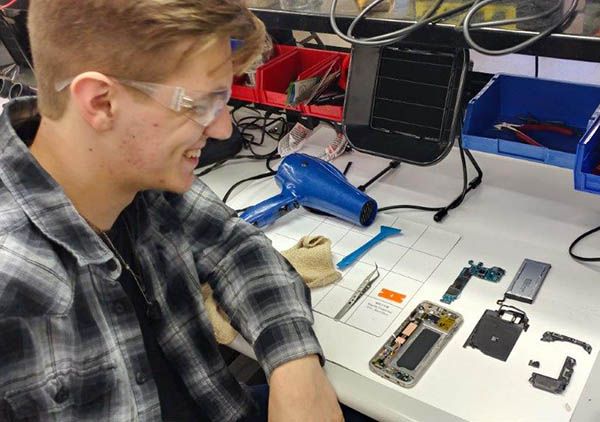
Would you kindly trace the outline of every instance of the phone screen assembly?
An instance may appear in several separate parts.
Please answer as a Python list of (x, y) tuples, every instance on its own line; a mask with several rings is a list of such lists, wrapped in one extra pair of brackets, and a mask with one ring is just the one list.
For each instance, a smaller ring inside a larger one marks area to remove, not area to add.
[(375, 373), (403, 387), (413, 387), (418, 381), (461, 325), (463, 320), (461, 315), (431, 302), (425, 301), (418, 305), (410, 315), (400, 326), (370, 361), (370, 369)]

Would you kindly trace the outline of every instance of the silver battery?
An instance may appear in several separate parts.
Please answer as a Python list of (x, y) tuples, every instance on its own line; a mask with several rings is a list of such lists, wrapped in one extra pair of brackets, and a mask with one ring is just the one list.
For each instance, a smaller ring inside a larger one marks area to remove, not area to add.
[(507, 290), (505, 294), (505, 297), (527, 303), (533, 303), (537, 294), (541, 287), (551, 266), (550, 264), (549, 264), (528, 259), (525, 259)]

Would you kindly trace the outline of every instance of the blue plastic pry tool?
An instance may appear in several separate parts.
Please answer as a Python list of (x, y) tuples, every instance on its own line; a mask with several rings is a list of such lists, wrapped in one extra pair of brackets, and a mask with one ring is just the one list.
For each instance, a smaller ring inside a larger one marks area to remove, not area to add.
[(385, 226), (380, 226), (380, 232), (376, 236), (350, 254), (345, 257), (337, 263), (337, 269), (343, 270), (347, 268), (359, 259), (363, 255), (367, 252), (373, 247), (380, 242), (391, 236), (396, 235), (401, 233), (401, 230), (393, 227)]

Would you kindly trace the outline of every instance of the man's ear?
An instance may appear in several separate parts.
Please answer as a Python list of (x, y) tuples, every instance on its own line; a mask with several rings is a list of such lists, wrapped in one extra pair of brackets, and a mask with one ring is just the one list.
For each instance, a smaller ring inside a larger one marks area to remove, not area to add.
[(70, 86), (70, 91), (71, 97), (82, 117), (93, 129), (100, 132), (112, 129), (114, 123), (115, 101), (115, 84), (109, 77), (97, 72), (85, 72), (78, 75), (73, 81)]

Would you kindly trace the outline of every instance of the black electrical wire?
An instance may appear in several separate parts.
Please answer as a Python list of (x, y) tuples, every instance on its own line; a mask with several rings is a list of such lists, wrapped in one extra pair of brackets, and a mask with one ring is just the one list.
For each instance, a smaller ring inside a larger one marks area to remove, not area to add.
[(511, 305), (507, 305), (504, 303), (507, 299), (506, 295), (501, 299), (497, 300), (496, 304), (500, 306), (499, 311), (504, 310), (502, 309), (507, 308), (518, 312), (522, 314), (524, 318), (528, 318), (526, 312), (519, 308), (515, 306)]
[(583, 257), (576, 254), (573, 251), (577, 244), (584, 239), (593, 234), (600, 231), (600, 226), (597, 227), (586, 232), (581, 235), (576, 239), (572, 243), (569, 248), (569, 253), (571, 257), (577, 260), (584, 262), (600, 262), (600, 257)]
[(483, 47), (475, 42), (472, 37), (470, 30), (474, 28), (481, 28), (506, 25), (517, 22), (532, 21), (552, 14), (562, 8), (563, 0), (559, 0), (553, 8), (535, 15), (514, 19), (473, 24), (471, 21), (475, 15), (484, 7), (500, 0), (483, 0), (475, 4), (469, 11), (465, 17), (462, 28), (465, 39), (468, 45), (473, 49), (483, 54), (493, 56), (513, 54), (529, 47), (540, 40), (550, 35), (551, 33), (560, 28), (573, 17), (578, 5), (579, 0), (572, 0), (568, 9), (559, 20), (538, 34), (521, 43), (514, 46), (498, 50), (493, 50)]
[(251, 155), (237, 155), (235, 156), (220, 160), (212, 164), (211, 166), (196, 174), (197, 178), (205, 175), (221, 167), (227, 163), (234, 160), (249, 159), (255, 159), (255, 157)]
[(345, 167), (344, 172), (343, 170), (343, 175), (346, 176), (350, 169), (353, 164), (352, 160), (351, 162), (350, 160)]
[[(470, 29), (492, 27), (509, 25), (519, 23), (528, 22), (544, 18), (549, 16), (555, 13), (561, 9), (563, 4), (563, 0), (558, 0), (554, 7), (534, 15), (526, 16), (515, 18), (502, 20), (474, 23), (470, 25)], [(477, 0), (476, 4), (472, 7), (477, 7), (482, 0)]]
[[(368, 14), (381, 3), (385, 0), (376, 0), (367, 6), (351, 23), (348, 29), (346, 34), (350, 37), (354, 36), (353, 32), (361, 20), (365, 19)], [(439, 9), (444, 0), (436, 0), (432, 5), (418, 21), (419, 22), (429, 18)], [(374, 40), (390, 38), (385, 34), (378, 36), (369, 38), (368, 40)], [(402, 31), (409, 32), (406, 28)], [(368, 39), (363, 39), (365, 41)]]
[[(249, 116), (241, 119), (236, 123), (240, 131), (246, 147), (251, 150), (252, 145), (259, 146), (263, 145), (264, 141), (267, 136), (278, 142), (283, 136), (287, 127), (287, 120), (283, 117), (271, 118), (266, 115), (264, 116)], [(247, 132), (250, 130), (260, 130), (261, 132), (260, 141), (255, 141), (256, 138), (254, 134)], [(281, 124), (279, 132), (271, 133), (270, 128), (277, 123)], [(261, 124), (257, 124), (260, 122), (264, 122)]]
[[(459, 134), (458, 140), (463, 178), (463, 187), (460, 195), (449, 204), (443, 207), (431, 207), (416, 205), (397, 205), (380, 208), (378, 212), (383, 212), (402, 209), (411, 209), (423, 211), (434, 212), (434, 221), (441, 222), (447, 215), (449, 211), (456, 208), (461, 205), (468, 193), (476, 188), (480, 185), (483, 178), (483, 172), (475, 159), (469, 150), (465, 150), (462, 143), (462, 138)], [(453, 113), (453, 121), (457, 122), (460, 129), (460, 114), (465, 81), (469, 63), (469, 57), (466, 51), (463, 58), (463, 65), (458, 90), (457, 98)], [(469, 183), (468, 179), (468, 171), (466, 161), (467, 157), (475, 169), (478, 174)], [(449, 135), (452, 140), (455, 135), (454, 132)]]
[[(278, 117), (272, 118), (269, 113), (264, 116), (259, 114), (255, 116), (248, 116), (238, 120), (234, 114), (241, 108), (245, 108), (259, 113), (259, 111), (248, 106), (244, 105), (233, 110), (232, 114), (232, 118), (239, 130), (244, 143), (244, 147), (250, 151), (251, 155), (240, 155), (225, 159), (213, 164), (211, 167), (201, 172), (199, 175), (204, 175), (215, 169), (222, 167), (227, 161), (245, 158), (266, 160), (267, 173), (260, 174), (243, 179), (237, 182), (230, 187), (223, 197), (223, 202), (226, 203), (232, 193), (236, 188), (244, 183), (273, 176), (277, 173), (271, 166), (272, 160), (281, 158), (277, 152), (277, 147), (265, 154), (258, 154), (253, 150), (252, 145), (260, 145), (267, 135), (278, 143), (285, 134), (287, 130), (287, 120), (283, 117)], [(254, 139), (253, 135), (248, 133), (249, 130), (257, 130), (262, 130), (261, 143), (253, 143)], [(269, 128), (279, 122), (281, 125), (279, 132), (269, 133)], [(245, 210), (238, 210), (239, 213)], [(258, 122), (263, 122), (262, 126)]]
[[(250, 130), (259, 130), (262, 132), (261, 139), (261, 143), (267, 135), (278, 143), (285, 134), (287, 127), (287, 120), (283, 117), (277, 117), (273, 118), (266, 116), (259, 115), (253, 116), (248, 116), (238, 120), (234, 114), (240, 109), (245, 108), (258, 113), (260, 111), (248, 106), (244, 105), (233, 110), (231, 114), (233, 121), (236, 125), (242, 138), (243, 147), (249, 151), (251, 155), (245, 154), (238, 155), (221, 160), (214, 163), (210, 166), (196, 174), (199, 178), (223, 166), (232, 160), (249, 159), (266, 160), (267, 169), (272, 172), (275, 171), (270, 167), (270, 162), (275, 159), (280, 158), (277, 152), (277, 148), (265, 154), (259, 154), (254, 151), (252, 145), (261, 145), (254, 142), (255, 136), (247, 132)], [(278, 132), (270, 133), (268, 129), (276, 123), (280, 123), (281, 127)], [(261, 126), (259, 122), (265, 122)]]
[(357, 187), (357, 189), (363, 192), (372, 184), (378, 180), (390, 171), (399, 167), (401, 162), (397, 161), (391, 161), (388, 166), (373, 177), (364, 184)]
[(266, 159), (266, 166), (269, 171), (274, 172), (276, 171), (271, 167), (271, 161), (274, 160), (282, 158), (280, 155), (275, 152), (271, 156)]
[(266, 173), (265, 173), (253, 176), (240, 180), (230, 187), (223, 197), (223, 202), (226, 203), (229, 198), (229, 197), (234, 190), (239, 186), (244, 183), (269, 177), (271, 177), (277, 173), (275, 172), (268, 172)]
[[(263, 115), (256, 109), (247, 105), (242, 105), (232, 111), (231, 115), (234, 122), (239, 129), (246, 148), (251, 149), (251, 145), (263, 145), (265, 137), (267, 136), (278, 142), (285, 134), (287, 130), (287, 121), (284, 116), (271, 118), (272, 112), (267, 112)], [(236, 112), (243, 108), (250, 110), (258, 114), (251, 116), (246, 116), (243, 118), (238, 120), (236, 117)], [(256, 138), (254, 134), (247, 132), (250, 130), (261, 130), (260, 142), (255, 142)], [(279, 132), (272, 132), (268, 128), (280, 122), (280, 128)], [(261, 124), (258, 122), (264, 122)]]
[(426, 25), (433, 24), (457, 15), (468, 10), (467, 14), (464, 20), (462, 29), (466, 41), (469, 46), (480, 53), (488, 55), (502, 55), (515, 53), (529, 47), (538, 41), (546, 37), (570, 21), (574, 15), (580, 0), (572, 0), (568, 9), (557, 22), (538, 34), (515, 46), (498, 50), (491, 50), (481, 46), (474, 41), (471, 35), (471, 29), (488, 28), (526, 22), (530, 22), (550, 16), (562, 10), (563, 0), (559, 0), (552, 8), (533, 15), (510, 19), (476, 23), (470, 23), (474, 16), (484, 7), (499, 0), (479, 0), (471, 1), (448, 11), (434, 15), (444, 0), (436, 0), (428, 11), (415, 23), (405, 28), (385, 34), (361, 39), (353, 34), (356, 27), (373, 9), (383, 2), (383, 0), (376, 0), (364, 9), (357, 17), (353, 19), (346, 33), (341, 32), (336, 21), (336, 11), (338, 0), (333, 0), (330, 11), (330, 24), (335, 34), (344, 40), (354, 45), (373, 46), (384, 46), (397, 43)]
[(357, 24), (374, 8), (384, 0), (376, 0), (363, 10), (352, 22), (346, 34), (343, 33), (339, 28), (336, 21), (336, 9), (338, 0), (333, 0), (330, 11), (330, 24), (335, 34), (344, 40), (354, 45), (373, 46), (384, 46), (398, 43), (410, 35), (424, 26), (438, 22), (459, 14), (467, 10), (474, 5), (477, 1), (470, 1), (460, 6), (434, 16), (433, 15), (444, 1), (437, 0), (427, 12), (415, 23), (405, 28), (385, 34), (368, 38), (357, 38), (352, 33)]

